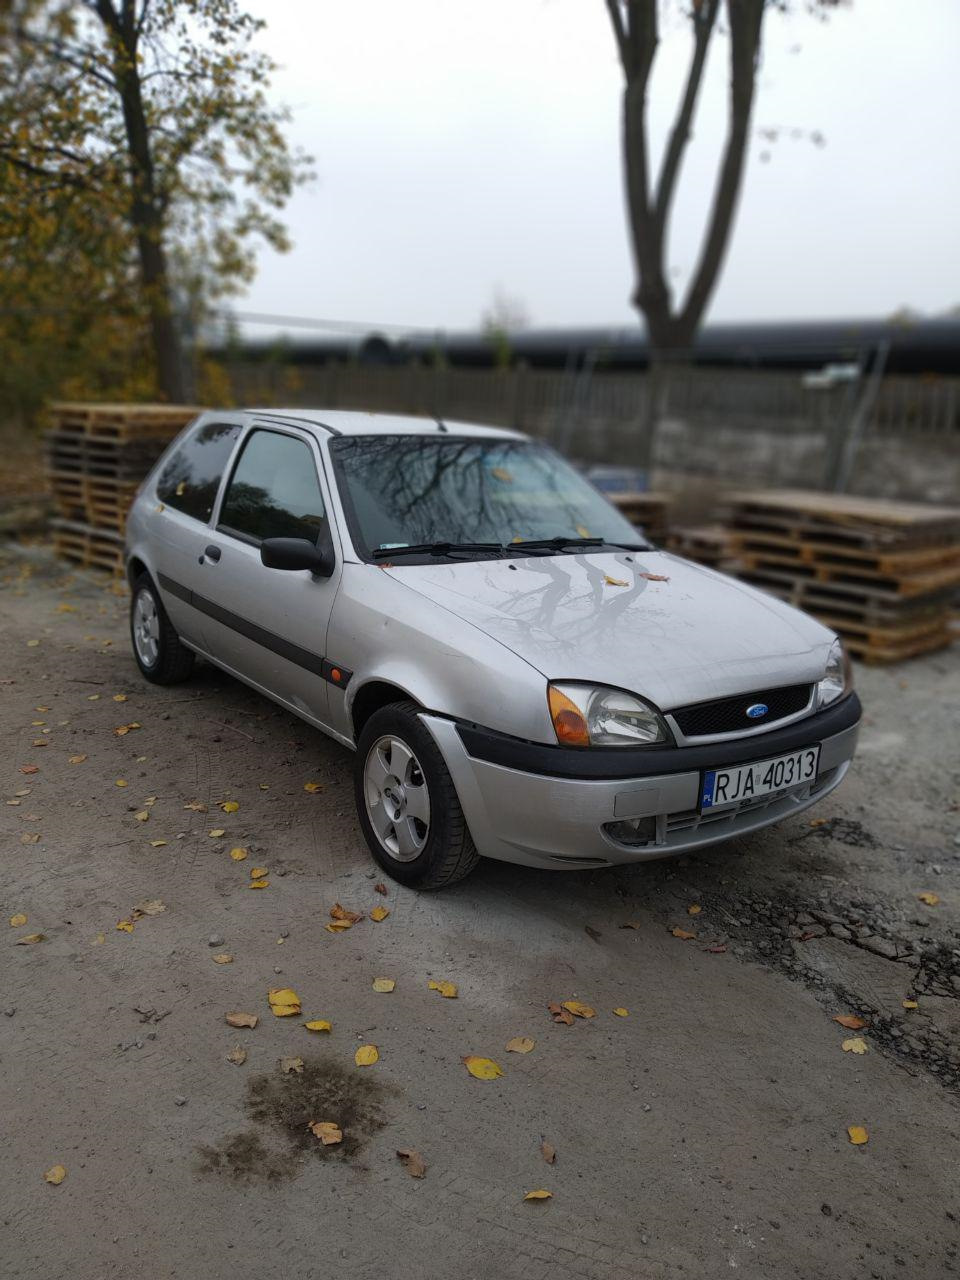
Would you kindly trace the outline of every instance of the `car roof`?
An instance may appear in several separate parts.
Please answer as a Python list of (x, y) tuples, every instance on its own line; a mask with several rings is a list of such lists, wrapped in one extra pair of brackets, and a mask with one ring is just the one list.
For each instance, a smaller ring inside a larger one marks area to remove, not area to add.
[(526, 438), (523, 434), (509, 429), (464, 422), (456, 420), (360, 411), (312, 409), (308, 408), (272, 408), (258, 407), (244, 412), (259, 420), (286, 421), (301, 427), (318, 428), (335, 435), (366, 435), (401, 434), (434, 435), (448, 433), (460, 436), (521, 439)]

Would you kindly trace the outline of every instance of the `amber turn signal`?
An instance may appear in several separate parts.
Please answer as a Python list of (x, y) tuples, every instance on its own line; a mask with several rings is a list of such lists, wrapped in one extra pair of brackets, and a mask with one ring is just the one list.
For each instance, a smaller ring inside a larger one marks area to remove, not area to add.
[(584, 747), (590, 746), (590, 736), (586, 721), (581, 711), (571, 699), (556, 687), (550, 686), (548, 690), (548, 697), (550, 712), (558, 742), (562, 745)]

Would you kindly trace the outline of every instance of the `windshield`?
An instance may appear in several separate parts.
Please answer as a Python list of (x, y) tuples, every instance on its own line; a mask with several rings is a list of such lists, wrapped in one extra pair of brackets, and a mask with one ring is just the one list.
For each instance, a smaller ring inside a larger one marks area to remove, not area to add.
[[(342, 436), (329, 443), (356, 549), (366, 557), (407, 546), (425, 547), (423, 553), (429, 559), (431, 544), (474, 544), (461, 554), (486, 554), (519, 541), (600, 539), (605, 542), (636, 545), (640, 540), (637, 531), (595, 489), (553, 451), (538, 443), (524, 440), (413, 436)], [(475, 544), (494, 544), (490, 549)]]

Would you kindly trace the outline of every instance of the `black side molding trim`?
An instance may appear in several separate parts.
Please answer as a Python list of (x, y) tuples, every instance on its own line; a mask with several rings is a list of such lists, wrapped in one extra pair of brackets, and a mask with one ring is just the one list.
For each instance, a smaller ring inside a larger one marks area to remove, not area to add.
[(457, 731), (468, 753), (473, 758), (534, 775), (583, 779), (624, 779), (684, 772), (770, 758), (820, 742), (857, 724), (861, 716), (861, 705), (856, 694), (852, 694), (824, 710), (788, 726), (744, 739), (696, 747), (674, 748), (569, 748), (525, 741), (473, 725), (457, 723)]
[[(265, 648), (340, 688), (346, 687), (352, 674), (350, 670), (302, 648), (246, 619), (187, 588), (159, 572), (157, 576), (160, 587), (199, 611)], [(339, 673), (339, 678), (334, 678), (334, 672)]]

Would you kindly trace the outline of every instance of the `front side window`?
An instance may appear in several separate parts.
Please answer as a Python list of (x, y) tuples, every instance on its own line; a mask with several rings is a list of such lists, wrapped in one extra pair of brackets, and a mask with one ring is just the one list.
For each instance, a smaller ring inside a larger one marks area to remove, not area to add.
[(162, 503), (205, 523), (209, 521), (222, 475), (227, 465), (240, 429), (237, 424), (209, 423), (192, 432), (176, 449), (162, 469), (157, 484), (157, 494)]
[(507, 551), (511, 544), (525, 539), (598, 538), (617, 544), (636, 543), (638, 534), (621, 514), (557, 454), (537, 442), (499, 438), (372, 435), (336, 438), (329, 444), (357, 549), (369, 556), (405, 546), (444, 542), (499, 544)]
[(327, 527), (324, 506), (312, 452), (305, 442), (291, 436), (267, 430), (255, 430), (246, 440), (224, 497), (218, 526), (259, 542), (267, 538), (282, 537), (304, 538), (316, 545)]

